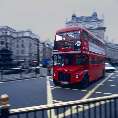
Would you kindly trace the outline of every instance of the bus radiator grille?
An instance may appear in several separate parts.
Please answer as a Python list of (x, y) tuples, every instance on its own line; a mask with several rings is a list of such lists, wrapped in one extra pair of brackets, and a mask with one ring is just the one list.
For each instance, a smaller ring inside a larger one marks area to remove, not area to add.
[(59, 72), (58, 76), (58, 80), (61, 81), (70, 81), (71, 75), (67, 73)]

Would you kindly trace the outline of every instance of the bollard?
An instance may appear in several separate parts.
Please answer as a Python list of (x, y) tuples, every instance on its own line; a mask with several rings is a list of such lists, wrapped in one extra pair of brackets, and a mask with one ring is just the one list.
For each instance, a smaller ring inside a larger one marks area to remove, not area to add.
[(9, 96), (6, 94), (4, 94), (0, 96), (0, 101), (1, 109), (0, 107), (1, 111), (1, 118), (9, 118), (9, 109), (10, 105), (8, 104), (9, 102)]

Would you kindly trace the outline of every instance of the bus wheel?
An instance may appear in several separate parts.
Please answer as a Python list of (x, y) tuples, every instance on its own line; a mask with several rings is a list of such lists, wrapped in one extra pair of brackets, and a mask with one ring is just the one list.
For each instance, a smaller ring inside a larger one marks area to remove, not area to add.
[(55, 86), (59, 86), (59, 83), (57, 81), (53, 80), (53, 82)]
[(81, 80), (80, 87), (83, 88), (87, 88), (89, 85), (89, 75), (87, 74), (85, 74), (82, 81)]

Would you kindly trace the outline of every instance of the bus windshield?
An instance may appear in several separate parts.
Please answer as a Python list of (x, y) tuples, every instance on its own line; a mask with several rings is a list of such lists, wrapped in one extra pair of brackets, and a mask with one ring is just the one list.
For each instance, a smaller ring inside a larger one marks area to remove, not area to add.
[(64, 66), (68, 65), (73, 66), (71, 65), (76, 65), (87, 64), (88, 63), (88, 59), (87, 56), (78, 54), (57, 54), (53, 55), (53, 61), (54, 65), (62, 66), (66, 65)]

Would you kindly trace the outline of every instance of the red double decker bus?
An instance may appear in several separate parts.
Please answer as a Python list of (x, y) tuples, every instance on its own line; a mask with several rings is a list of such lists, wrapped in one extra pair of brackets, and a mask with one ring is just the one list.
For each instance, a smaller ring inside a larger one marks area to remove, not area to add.
[(57, 31), (55, 37), (53, 55), (53, 81), (55, 85), (78, 85), (83, 87), (87, 87), (89, 84), (91, 82), (100, 78), (104, 76), (105, 68), (105, 48), (103, 40), (102, 40), (98, 38), (89, 31), (83, 28), (79, 27), (68, 27), (70, 28), (65, 28)]

